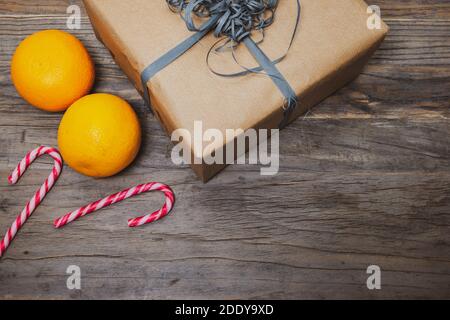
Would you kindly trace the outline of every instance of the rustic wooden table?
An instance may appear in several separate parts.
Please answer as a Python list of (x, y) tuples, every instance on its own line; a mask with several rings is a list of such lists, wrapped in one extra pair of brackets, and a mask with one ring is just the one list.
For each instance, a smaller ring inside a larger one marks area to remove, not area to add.
[[(315, 108), (308, 116), (295, 122), (281, 133), (281, 172), (276, 177), (261, 177), (257, 166), (232, 166), (208, 183), (202, 184), (189, 168), (174, 166), (170, 160), (171, 142), (104, 47), (96, 40), (84, 11), (81, 30), (72, 31), (86, 44), (97, 65), (98, 79), (95, 91), (116, 93), (130, 101), (140, 116), (144, 134), (143, 148), (134, 165), (118, 176), (105, 180), (94, 180), (80, 175), (66, 167), (56, 187), (26, 225), (0, 263), (0, 298), (75, 298), (348, 298), (450, 298), (450, 0), (378, 0), (384, 18), (391, 28), (389, 36), (359, 78)], [(0, 0), (0, 229), (3, 233), (51, 168), (51, 159), (40, 159), (16, 186), (8, 186), (6, 178), (17, 162), (27, 151), (41, 144), (56, 146), (56, 130), (62, 115), (45, 113), (32, 108), (19, 97), (11, 83), (9, 74), (10, 58), (19, 41), (27, 35), (44, 28), (66, 28), (66, 6), (80, 1), (44, 0), (33, 6), (26, 0)], [(159, 207), (162, 197), (158, 194), (143, 195), (84, 219), (62, 230), (53, 230), (51, 223), (54, 217), (140, 181), (163, 181), (173, 186), (177, 196), (176, 208), (169, 218), (150, 226), (134, 230), (127, 228), (126, 221), (130, 214)], [(82, 290), (68, 290), (66, 268), (71, 265), (79, 265), (82, 272)], [(368, 290), (366, 268), (373, 264), (381, 267), (382, 290)]]

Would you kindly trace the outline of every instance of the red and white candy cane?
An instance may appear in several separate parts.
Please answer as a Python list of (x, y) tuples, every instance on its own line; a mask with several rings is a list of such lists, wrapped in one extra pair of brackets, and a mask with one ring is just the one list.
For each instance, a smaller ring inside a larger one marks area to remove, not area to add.
[(33, 150), (26, 155), (24, 159), (22, 159), (16, 168), (8, 178), (9, 184), (16, 184), (21, 177), (34, 160), (43, 155), (48, 155), (54, 159), (54, 166), (49, 176), (41, 187), (37, 190), (35, 194), (30, 200), (20, 214), (15, 220), (0, 243), (0, 257), (4, 254), (10, 244), (17, 233), (34, 211), (36, 209), (53, 186), (60, 175), (62, 170), (63, 164), (61, 156), (57, 149), (49, 147), (42, 146)]
[(79, 218), (113, 204), (142, 193), (152, 191), (160, 191), (164, 193), (165, 197), (165, 203), (162, 208), (150, 214), (140, 217), (129, 219), (128, 224), (129, 227), (136, 227), (156, 221), (164, 217), (172, 210), (175, 199), (173, 191), (166, 185), (161, 183), (151, 182), (153, 183), (142, 184), (132, 188), (127, 189), (96, 201), (86, 206), (84, 206), (59, 218), (54, 221), (54, 225), (56, 228), (60, 228)]

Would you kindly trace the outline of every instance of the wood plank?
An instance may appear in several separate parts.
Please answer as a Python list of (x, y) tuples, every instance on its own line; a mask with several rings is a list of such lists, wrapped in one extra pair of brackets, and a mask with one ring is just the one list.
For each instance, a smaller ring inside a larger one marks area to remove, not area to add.
[[(401, 117), (413, 119), (434, 117), (444, 119), (449, 117), (450, 67), (447, 60), (450, 55), (450, 21), (437, 24), (408, 22), (389, 20), (392, 31), (358, 80), (325, 102), (325, 106), (315, 110), (307, 117), (323, 117), (342, 118), (351, 117), (366, 118), (370, 117), (395, 118)], [(70, 31), (82, 40), (95, 60), (97, 68), (97, 90), (102, 91), (113, 89), (134, 103), (140, 104), (141, 100), (118, 67), (114, 63), (106, 49), (95, 38), (87, 18), (82, 20), (82, 30)], [(0, 23), (0, 39), (2, 43), (0, 50), (0, 80), (4, 82), (9, 81), (9, 63), (15, 48), (24, 37), (41, 28), (41, 17), (26, 17), (18, 19), (14, 17), (4, 17)], [(0, 99), (0, 108), (9, 104), (12, 99), (17, 99), (17, 94), (12, 86), (5, 86)], [(48, 28), (65, 28), (65, 18), (61, 16), (46, 17)], [(28, 108), (17, 108), (17, 112), (31, 112)], [(19, 100), (14, 100), (14, 103), (24, 103)]]
[[(383, 18), (412, 19), (450, 19), (450, 0), (398, 0), (394, 1), (390, 0), (377, 0), (376, 2), (366, 1), (369, 4), (375, 4), (381, 7)], [(75, 4), (80, 6), (84, 14), (84, 8), (81, 0), (40, 0), (38, 5), (30, 5), (29, 0), (15, 0), (13, 1), (8, 1), (0, 6), (0, 14), (16, 14), (20, 15), (27, 14), (58, 14), (65, 13), (69, 5)]]
[[(281, 132), (281, 173), (273, 177), (260, 177), (258, 166), (231, 166), (207, 184), (200, 183), (190, 169), (173, 165), (170, 159), (171, 143), (129, 82), (93, 34), (87, 18), (83, 18), (83, 28), (74, 32), (85, 44), (96, 62), (98, 74), (95, 91), (116, 93), (130, 101), (138, 113), (144, 132), (143, 148), (133, 166), (111, 179), (95, 180), (82, 176), (66, 167), (58, 184), (20, 233), (5, 257), (0, 260), (0, 298), (187, 298), (449, 298), (450, 290), (450, 114), (450, 26), (448, 1), (384, 1), (378, 1), (387, 17), (392, 32), (359, 78)], [(16, 186), (7, 186), (6, 177), (25, 153), (40, 144), (56, 145), (56, 130), (62, 115), (45, 113), (31, 107), (18, 97), (9, 79), (9, 62), (15, 47), (26, 35), (42, 28), (65, 28), (65, 9), (67, 1), (46, 0), (33, 7), (23, 0), (14, 0), (0, 8), (0, 43), (0, 232), (6, 228), (47, 174), (51, 166), (51, 159), (40, 159)], [(157, 194), (143, 195), (80, 220), (61, 230), (54, 230), (50, 222), (58, 216), (98, 198), (140, 182), (161, 180), (173, 186), (178, 202), (172, 215), (153, 225), (133, 230), (126, 228), (126, 221), (130, 216), (159, 206), (162, 197)], [(382, 291), (369, 291), (366, 287), (366, 269), (371, 263), (382, 267)], [(74, 263), (82, 268), (82, 291), (69, 291), (66, 287), (66, 268)]]
[[(66, 170), (56, 188), (21, 233), (6, 256), (0, 263), (0, 297), (21, 298), (31, 293), (43, 298), (67, 298), (74, 297), (65, 287), (65, 267), (74, 264), (83, 269), (83, 290), (76, 297), (85, 298), (100, 297), (195, 298), (297, 298), (406, 297), (410, 298), (447, 297), (450, 281), (448, 252), (449, 244), (448, 232), (449, 220), (448, 211), (450, 180), (449, 172), (376, 174), (351, 171), (343, 172), (309, 173), (299, 170), (285, 170), (279, 175), (269, 180), (238, 169), (219, 176), (207, 185), (195, 183), (187, 170), (155, 169), (136, 174), (133, 169), (126, 174), (96, 183)], [(161, 198), (155, 195), (139, 197), (81, 220), (63, 230), (53, 231), (50, 222), (56, 216), (97, 197), (115, 191), (138, 176), (150, 179), (163, 179), (173, 185), (178, 197), (177, 207), (172, 216), (161, 222), (140, 230), (126, 229), (126, 220), (131, 212), (138, 212), (146, 206), (156, 207)], [(0, 187), (1, 203), (16, 212), (45, 174), (35, 170), (26, 177), (19, 187)], [(365, 289), (365, 268), (371, 264), (382, 265), (384, 289), (378, 294)], [(2, 219), (1, 228), (7, 227)], [(9, 211), (1, 214), (12, 216)]]

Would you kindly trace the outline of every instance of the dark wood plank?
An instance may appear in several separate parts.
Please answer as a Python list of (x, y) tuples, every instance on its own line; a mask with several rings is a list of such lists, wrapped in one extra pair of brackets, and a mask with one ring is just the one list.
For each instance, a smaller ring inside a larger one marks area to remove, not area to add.
[[(83, 18), (83, 28), (74, 32), (86, 45), (97, 65), (98, 77), (95, 91), (118, 93), (132, 103), (140, 117), (144, 132), (144, 146), (134, 165), (116, 177), (104, 180), (95, 180), (81, 176), (66, 167), (56, 187), (28, 223), (0, 263), (0, 298), (387, 298), (450, 298), (450, 125), (449, 121), (450, 64), (450, 23), (448, 1), (378, 1), (392, 30), (388, 38), (359, 78), (281, 132), (281, 173), (274, 177), (260, 177), (258, 166), (231, 166), (207, 184), (200, 183), (190, 169), (173, 165), (170, 159), (171, 144), (132, 86), (93, 34), (87, 18)], [(47, 0), (31, 8), (25, 1), (15, 0), (0, 9), (0, 171), (0, 232), (6, 228), (47, 174), (52, 165), (49, 159), (40, 159), (16, 186), (8, 186), (5, 178), (28, 150), (40, 144), (56, 145), (56, 131), (61, 115), (44, 113), (29, 106), (18, 97), (9, 79), (9, 62), (15, 47), (26, 35), (42, 28), (65, 28), (65, 8), (68, 2)], [(126, 222), (130, 215), (160, 206), (161, 195), (144, 195), (85, 218), (61, 230), (53, 230), (51, 222), (55, 217), (105, 195), (146, 180), (160, 180), (172, 185), (177, 195), (177, 206), (171, 216), (162, 221), (138, 230), (127, 229)], [(82, 291), (67, 291), (65, 269), (72, 263), (82, 268)], [(382, 267), (382, 291), (369, 291), (366, 287), (366, 269), (371, 263)]]
[[(377, 5), (381, 8), (383, 18), (388, 18), (429, 19), (433, 20), (438, 19), (448, 19), (450, 16), (450, 0), (398, 0), (394, 1), (390, 0), (378, 0), (376, 1), (365, 1), (369, 4), (373, 4)], [(4, 2), (0, 8), (0, 14), (42, 14), (44, 15), (65, 13), (69, 5), (76, 4), (84, 11), (82, 0), (40, 0), (38, 5), (30, 5), (29, 0), (9, 0)]]

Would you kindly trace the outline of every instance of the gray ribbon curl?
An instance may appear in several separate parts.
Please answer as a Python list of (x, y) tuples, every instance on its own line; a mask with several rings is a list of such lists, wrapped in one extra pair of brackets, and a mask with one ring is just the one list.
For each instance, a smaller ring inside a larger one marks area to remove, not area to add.
[[(206, 59), (208, 66), (216, 75), (228, 77), (242, 76), (251, 73), (263, 73), (269, 76), (285, 98), (284, 113), (284, 118), (279, 126), (283, 127), (287, 124), (289, 116), (298, 104), (296, 93), (276, 67), (276, 64), (283, 60), (287, 53), (272, 62), (258, 46), (264, 39), (264, 29), (268, 27), (274, 23), (278, 0), (166, 0), (170, 10), (181, 15), (186, 24), (187, 29), (195, 33), (151, 64), (142, 72), (141, 77), (146, 103), (150, 106), (149, 92), (146, 86), (148, 81), (157, 73), (182, 55), (211, 31), (214, 31), (214, 35), (221, 39), (210, 49)], [(226, 42), (215, 50), (220, 51), (230, 43), (233, 50), (233, 58), (245, 71), (232, 74), (222, 74), (212, 70), (208, 63), (210, 54), (217, 44), (224, 40)], [(239, 64), (234, 54), (234, 48), (242, 41), (258, 63), (261, 67), (249, 69)], [(300, 0), (295, 0), (298, 6), (296, 23), (288, 49), (292, 46), (300, 20), (301, 9)], [(262, 32), (262, 40), (257, 43), (250, 37), (254, 31)], [(194, 21), (196, 17), (207, 21), (198, 27)]]
[(214, 28), (214, 36), (219, 37), (225, 36), (238, 43), (251, 34), (252, 30), (263, 30), (272, 24), (274, 20), (274, 14), (278, 4), (278, 0), (166, 0), (170, 9), (174, 12), (180, 13), (185, 21), (189, 31), (200, 31), (193, 21), (194, 17), (207, 18), (214, 16), (220, 16)]

